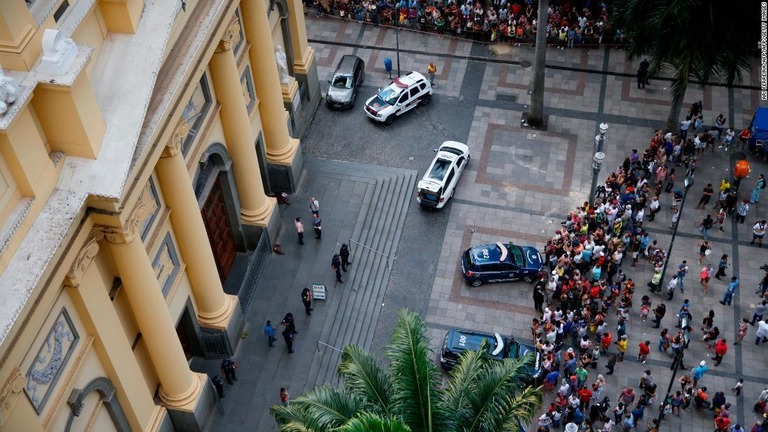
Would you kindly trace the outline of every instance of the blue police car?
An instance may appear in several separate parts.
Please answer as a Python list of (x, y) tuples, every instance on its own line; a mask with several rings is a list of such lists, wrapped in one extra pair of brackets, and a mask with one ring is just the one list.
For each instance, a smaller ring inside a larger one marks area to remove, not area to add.
[(486, 341), (486, 347), (490, 358), (500, 361), (507, 358), (518, 358), (530, 354), (534, 356), (534, 364), (529, 371), (531, 382), (536, 382), (542, 377), (541, 356), (534, 346), (519, 342), (513, 336), (505, 337), (497, 333), (491, 334), (459, 329), (452, 329), (447, 332), (440, 355), (440, 366), (445, 370), (449, 371), (455, 367), (461, 354), (468, 350), (479, 350), (483, 341)]
[(486, 282), (501, 282), (523, 280), (530, 283), (534, 281), (542, 266), (542, 256), (536, 248), (529, 246), (518, 246), (511, 243), (505, 243), (498, 242), (494, 244), (485, 244), (471, 247), (463, 253), (460, 259), (463, 277), (475, 288)]

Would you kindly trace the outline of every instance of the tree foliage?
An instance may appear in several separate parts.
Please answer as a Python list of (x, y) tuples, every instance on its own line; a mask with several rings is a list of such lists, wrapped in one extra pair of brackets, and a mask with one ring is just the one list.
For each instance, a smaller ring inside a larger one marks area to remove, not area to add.
[(273, 406), (271, 411), (278, 423), (281, 432), (350, 432), (364, 431), (387, 432), (491, 432), (516, 431), (520, 421), (529, 421), (541, 403), (541, 388), (526, 386), (527, 371), (535, 360), (530, 355), (520, 359), (507, 359), (502, 362), (489, 359), (484, 350), (464, 352), (444, 388), (440, 384), (441, 376), (434, 363), (426, 332), (426, 325), (420, 315), (402, 309), (391, 339), (385, 350), (389, 365), (388, 370), (379, 365), (374, 357), (354, 345), (345, 346), (338, 372), (345, 384), (339, 389), (328, 386), (321, 386), (294, 400), (287, 406)]

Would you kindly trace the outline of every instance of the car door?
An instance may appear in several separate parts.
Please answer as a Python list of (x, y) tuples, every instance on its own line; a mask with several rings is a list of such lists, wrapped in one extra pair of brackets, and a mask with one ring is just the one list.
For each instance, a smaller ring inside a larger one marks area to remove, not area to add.
[(403, 110), (404, 112), (412, 109), (418, 105), (418, 99), (417, 94), (418, 96), (419, 91), (417, 87), (413, 87), (407, 91), (408, 96), (407, 101)]
[(506, 276), (504, 272), (504, 267), (499, 263), (486, 263), (481, 266), (481, 277), (484, 281), (491, 282), (497, 282), (506, 280)]
[(451, 166), (447, 175), (445, 179), (443, 191), (444, 191), (442, 195), (444, 196), (446, 200), (451, 198), (453, 195), (454, 188), (456, 184), (458, 177), (456, 174), (455, 166)]
[(396, 104), (396, 108), (397, 110), (396, 115), (400, 115), (408, 110), (408, 106), (409, 94), (406, 90), (400, 96), (397, 101)]
[(522, 277), (521, 272), (519, 267), (514, 264), (507, 262), (499, 263), (502, 269), (500, 279), (506, 281), (513, 281), (518, 280)]

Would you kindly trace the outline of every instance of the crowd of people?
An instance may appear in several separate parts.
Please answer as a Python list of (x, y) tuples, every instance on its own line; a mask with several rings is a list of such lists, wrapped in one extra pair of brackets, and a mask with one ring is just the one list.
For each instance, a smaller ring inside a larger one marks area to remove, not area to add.
[[(534, 42), (538, 26), (538, 3), (531, 0), (385, 0), (312, 0), (307, 0), (307, 9), (314, 8), (318, 16), (327, 15), (378, 25), (394, 25), (424, 32), (433, 32), (489, 42), (509, 42), (529, 44)], [(622, 30), (614, 25), (611, 14), (611, 6), (608, 0), (596, 1), (590, 0), (558, 1), (554, 0), (550, 2), (546, 29), (549, 43), (571, 48), (578, 46), (594, 46), (602, 44), (611, 44), (623, 47), (626, 42)]]
[[(538, 419), (539, 431), (559, 430), (568, 423), (576, 423), (581, 431), (641, 430), (656, 431), (659, 427), (656, 417), (679, 416), (691, 407), (702, 414), (709, 411), (716, 431), (746, 431), (745, 425), (737, 425), (732, 419), (729, 398), (740, 396), (743, 378), (732, 389), (713, 391), (707, 388), (705, 376), (710, 366), (705, 360), (694, 362), (690, 370), (686, 364), (686, 349), (695, 338), (712, 352), (713, 367), (718, 367), (727, 355), (730, 343), (740, 344), (752, 326), (756, 326), (755, 345), (768, 340), (768, 305), (762, 300), (752, 317), (741, 320), (737, 334), (727, 336), (719, 329), (713, 309), (702, 319), (700, 329), (694, 322), (692, 303), (688, 298), (672, 309), (675, 293), (696, 290), (685, 278), (693, 269), (685, 260), (669, 264), (669, 281), (662, 287), (666, 252), (643, 227), (654, 221), (658, 213), (668, 209), (673, 229), (680, 216), (682, 178), (694, 177), (697, 159), (703, 151), (694, 144), (694, 137), (660, 131), (654, 134), (646, 151), (633, 150), (599, 188), (593, 203), (585, 202), (570, 214), (546, 245), (544, 252), (549, 271), (542, 271), (533, 291), (534, 305), (541, 315), (531, 321), (531, 336), (543, 358), (545, 391), (554, 393), (554, 401)], [(705, 294), (714, 268), (705, 262), (711, 250), (707, 232), (717, 221), (723, 228), (724, 218), (738, 216), (737, 197), (746, 196), (754, 202), (760, 196), (761, 174), (753, 190), (724, 178), (720, 195), (713, 206), (707, 207), (715, 191), (711, 184), (705, 187), (698, 206), (723, 216), (715, 220), (709, 215), (699, 226), (703, 238), (698, 265), (702, 266), (700, 283)], [(669, 356), (670, 368), (681, 371), (680, 388), (669, 395), (658, 394), (652, 371), (647, 368), (637, 379), (637, 389), (627, 386), (617, 395), (605, 394), (606, 378), (628, 356), (636, 357), (638, 363), (645, 364), (653, 348)], [(641, 339), (630, 344), (627, 323), (633, 310), (639, 310), (639, 317), (643, 324), (651, 317), (652, 328), (661, 328), (657, 341)], [(730, 305), (740, 282), (737, 275), (727, 277), (728, 255), (722, 255), (715, 278), (725, 282), (723, 305)], [(649, 281), (636, 282), (624, 272), (627, 267), (645, 266), (652, 276)], [(760, 395), (754, 407), (757, 414), (765, 414), (768, 389)], [(766, 274), (756, 294), (764, 298), (768, 285), (768, 270)], [(762, 422), (755, 422), (750, 431), (763, 432)], [(719, 141), (728, 136), (724, 133), (707, 135)], [(653, 405), (656, 414), (646, 418), (645, 410)], [(636, 300), (636, 289), (650, 290)], [(674, 311), (673, 320), (669, 320), (667, 309)]]

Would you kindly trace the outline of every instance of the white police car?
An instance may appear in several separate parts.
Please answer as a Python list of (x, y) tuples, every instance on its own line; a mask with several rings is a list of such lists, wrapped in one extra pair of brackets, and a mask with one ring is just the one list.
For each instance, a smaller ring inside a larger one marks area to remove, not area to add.
[(433, 91), (428, 79), (418, 72), (411, 72), (406, 75), (398, 77), (388, 86), (379, 90), (377, 94), (368, 99), (364, 108), (366, 115), (374, 121), (384, 123), (389, 125), (394, 121), (395, 117), (413, 109), (421, 103), (426, 104), (430, 101)]
[(454, 141), (445, 141), (437, 150), (437, 154), (417, 186), (416, 200), (424, 207), (442, 208), (453, 195), (460, 176), (470, 160), (469, 148), (465, 144)]

